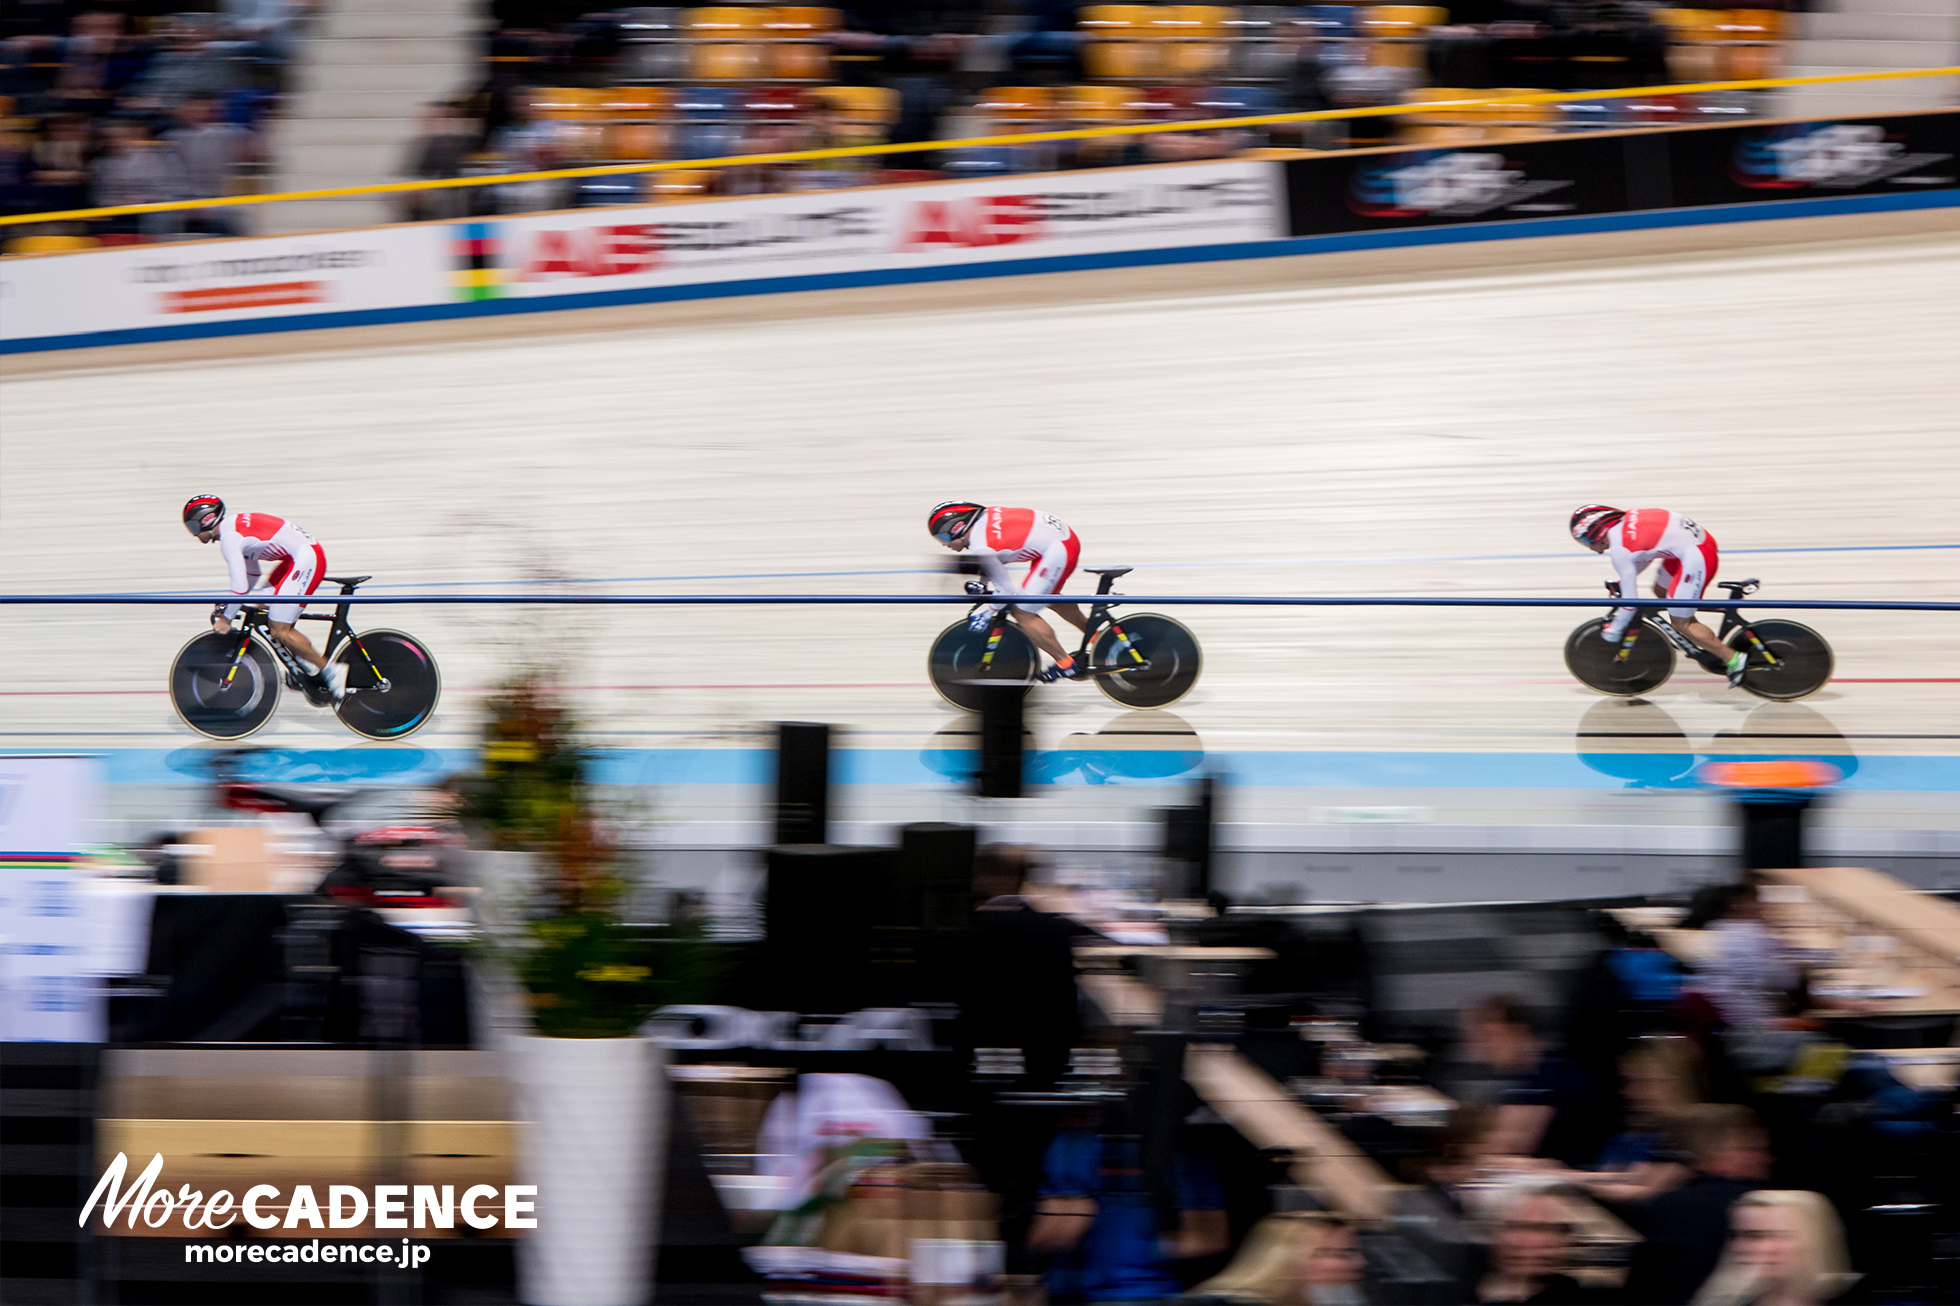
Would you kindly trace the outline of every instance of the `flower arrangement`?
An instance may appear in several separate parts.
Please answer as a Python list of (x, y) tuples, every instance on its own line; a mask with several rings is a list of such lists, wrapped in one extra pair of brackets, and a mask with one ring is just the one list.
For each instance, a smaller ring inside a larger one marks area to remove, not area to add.
[(698, 922), (659, 924), (628, 921), (621, 912), (629, 882), (622, 873), (623, 849), (596, 805), (586, 777), (587, 757), (578, 744), (576, 723), (544, 676), (529, 672), (508, 683), (488, 700), (480, 781), (471, 788), (466, 810), (498, 848), (532, 853), (542, 871), (524, 920), (490, 946), (508, 962), (527, 995), (536, 1031), (549, 1037), (602, 1038), (630, 1036), (662, 1006), (705, 1000), (722, 970), (721, 950), (706, 939)]

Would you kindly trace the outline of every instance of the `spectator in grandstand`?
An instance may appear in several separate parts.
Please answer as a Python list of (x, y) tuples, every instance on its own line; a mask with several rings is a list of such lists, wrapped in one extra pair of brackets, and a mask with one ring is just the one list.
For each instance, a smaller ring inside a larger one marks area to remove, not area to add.
[[(410, 145), (402, 171), (405, 176), (420, 180), (458, 178), (481, 138), (481, 125), (466, 116), (460, 103), (438, 100), (424, 106), (420, 134)], [(462, 217), (469, 199), (463, 191), (410, 192), (402, 196), (404, 219), (412, 221)]]
[(1557, 1177), (1580, 1186), (1603, 1200), (1618, 1203), (1643, 1203), (1688, 1181), (1690, 1160), (1676, 1137), (1688, 1112), (1702, 1101), (1702, 1059), (1698, 1047), (1689, 1039), (1678, 1037), (1648, 1037), (1620, 1059), (1626, 1117), (1622, 1129), (1611, 1138), (1587, 1170), (1558, 1171)]
[[(1252, 134), (1244, 129), (1229, 128), (1189, 132), (1160, 132), (1131, 138), (1136, 144), (1139, 163), (1176, 162), (1228, 157), (1254, 144)], [(1164, 119), (1171, 121), (1198, 121), (1221, 116), (1201, 104), (1183, 88), (1173, 88), (1165, 93), (1171, 97)]]
[(302, 8), (296, 0), (221, 0), (226, 32), (233, 38), (247, 44), (253, 56), (261, 61), (277, 64), (286, 62), (290, 55), (290, 46), (299, 25)]
[(1645, 1239), (1634, 1252), (1626, 1284), (1626, 1300), (1654, 1306), (1681, 1306), (1690, 1301), (1714, 1270), (1722, 1252), (1730, 1207), (1768, 1178), (1772, 1163), (1768, 1134), (1752, 1111), (1734, 1104), (1706, 1104), (1685, 1112), (1683, 1130), (1693, 1169), (1687, 1183), (1628, 1211), (1630, 1221)]
[(89, 119), (79, 114), (61, 114), (45, 120), (40, 134), (29, 146), (31, 202), (25, 211), (52, 211), (84, 207), (88, 204), (89, 171), (93, 150), (93, 138)]
[[(185, 174), (185, 199), (225, 196), (232, 176), (254, 153), (253, 133), (219, 118), (220, 102), (215, 94), (199, 93), (183, 99), (172, 113), (178, 125), (166, 133), (164, 139), (180, 158)], [(212, 209), (192, 213), (191, 221), (210, 234), (237, 235), (236, 210)]]
[(1486, 1265), (1470, 1286), (1470, 1298), (1479, 1303), (1529, 1303), (1533, 1306), (1576, 1306), (1591, 1300), (1577, 1282), (1565, 1272), (1570, 1262), (1573, 1243), (1574, 1216), (1568, 1192), (1556, 1186), (1523, 1185), (1499, 1199)]
[[(523, 173), (553, 170), (566, 165), (555, 123), (540, 118), (535, 107), (535, 92), (520, 89), (508, 96), (506, 123), (492, 134), (489, 144), (490, 152), (503, 158), (505, 171)], [(502, 212), (535, 212), (561, 207), (566, 189), (564, 181), (555, 179), (495, 187), (497, 205)]]
[[(106, 125), (104, 151), (92, 164), (90, 172), (90, 203), (94, 208), (167, 202), (187, 198), (188, 181), (182, 159), (172, 147), (154, 139), (146, 122), (135, 118), (115, 118)], [(182, 229), (182, 214), (172, 212), (111, 218), (107, 230), (114, 232), (137, 232), (151, 236), (174, 234)]]
[(1700, 901), (1701, 911), (1684, 920), (1684, 926), (1698, 925), (1702, 916), (1712, 917), (1704, 926), (1713, 937), (1710, 953), (1686, 987), (1689, 992), (1699, 994), (1713, 1007), (1731, 1035), (1745, 1036), (1764, 1030), (1781, 1017), (1788, 996), (1799, 988), (1802, 977), (1793, 952), (1781, 941), (1764, 920), (1761, 898), (1754, 884), (1719, 885)]
[(1490, 1129), (1478, 1150), (1487, 1159), (1509, 1164), (1513, 1158), (1550, 1157), (1571, 1166), (1591, 1160), (1605, 1135), (1591, 1077), (1574, 1062), (1550, 1050), (1520, 998), (1509, 994), (1492, 994), (1473, 1002), (1461, 1012), (1461, 1028), (1468, 1059), (1494, 1070), (1501, 1078)]
[(1815, 1191), (1757, 1190), (1739, 1199), (1730, 1210), (1730, 1236), (1718, 1267), (1693, 1299), (1693, 1306), (1821, 1306), (1838, 1298), (1861, 1277), (1850, 1272), (1841, 1224), (1831, 1203)]
[(44, 51), (58, 67), (48, 94), (49, 108), (92, 113), (107, 109), (124, 86), (141, 72), (149, 56), (149, 48), (125, 35), (125, 17), (119, 13), (93, 11), (76, 15), (68, 38), (44, 43)]
[(1324, 1212), (1289, 1212), (1269, 1216), (1251, 1230), (1229, 1267), (1192, 1290), (1189, 1299), (1268, 1306), (1360, 1306), (1368, 1300), (1361, 1289), (1365, 1265), (1353, 1226), (1338, 1216)]
[(170, 109), (190, 97), (221, 97), (237, 86), (236, 66), (233, 52), (219, 40), (206, 15), (181, 15), (166, 29), (161, 50), (152, 58), (142, 74), (125, 87), (126, 104), (136, 107)]

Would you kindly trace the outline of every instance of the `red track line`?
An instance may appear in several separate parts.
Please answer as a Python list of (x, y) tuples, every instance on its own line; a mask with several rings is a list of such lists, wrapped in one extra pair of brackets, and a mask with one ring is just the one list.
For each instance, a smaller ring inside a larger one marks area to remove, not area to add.
[(1835, 684), (1893, 684), (1960, 683), (1960, 677), (1926, 677), (1924, 678), (1835, 678), (1828, 683)]

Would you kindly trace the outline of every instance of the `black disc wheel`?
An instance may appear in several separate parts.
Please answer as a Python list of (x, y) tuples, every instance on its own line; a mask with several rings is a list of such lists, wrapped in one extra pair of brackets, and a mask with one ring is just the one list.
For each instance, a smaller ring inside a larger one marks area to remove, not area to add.
[(1635, 628), (1637, 635), (1630, 649), (1606, 642), (1601, 636), (1607, 619), (1593, 618), (1574, 630), (1567, 640), (1564, 653), (1567, 669), (1583, 684), (1599, 693), (1632, 698), (1651, 692), (1667, 682), (1676, 667), (1676, 654), (1662, 633), (1650, 621), (1640, 620)]
[(1141, 613), (1118, 618), (1100, 632), (1093, 644), (1091, 663), (1095, 682), (1105, 695), (1126, 707), (1148, 709), (1163, 708), (1183, 697), (1194, 686), (1202, 667), (1202, 655), (1194, 635), (1179, 622), (1159, 614)]
[(1034, 646), (1020, 630), (1007, 622), (996, 626), (989, 635), (974, 633), (964, 620), (944, 629), (932, 643), (928, 661), (928, 674), (935, 689), (947, 703), (966, 711), (980, 711), (986, 687), (991, 684), (1020, 684), (1024, 690), (1032, 681), (1038, 665)]
[(365, 632), (339, 647), (333, 659), (348, 666), (347, 695), (334, 709), (343, 723), (358, 734), (377, 739), (399, 739), (412, 733), (428, 722), (440, 698), (439, 668), (425, 646), (406, 633), (385, 629)]
[(172, 665), (169, 688), (173, 706), (186, 724), (199, 733), (214, 739), (235, 740), (251, 735), (270, 721), (278, 706), (282, 672), (273, 654), (259, 641), (235, 629), (228, 636), (207, 630), (184, 645)]
[(1768, 700), (1785, 701), (1806, 697), (1826, 685), (1834, 672), (1834, 656), (1827, 642), (1816, 631), (1793, 621), (1771, 619), (1752, 622), (1730, 636), (1730, 645), (1749, 654), (1742, 685), (1748, 692)]

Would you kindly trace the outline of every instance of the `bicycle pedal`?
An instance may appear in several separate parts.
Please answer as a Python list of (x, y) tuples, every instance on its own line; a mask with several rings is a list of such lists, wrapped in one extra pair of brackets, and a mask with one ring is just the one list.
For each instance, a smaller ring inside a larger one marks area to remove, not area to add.
[(296, 692), (304, 692), (304, 687), (296, 676), (289, 672), (285, 674), (284, 681), (286, 688)]

